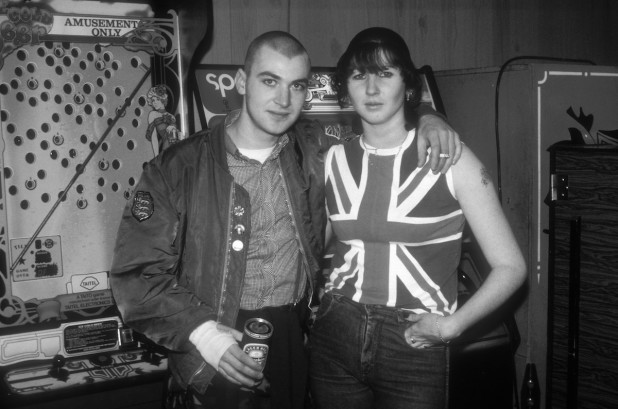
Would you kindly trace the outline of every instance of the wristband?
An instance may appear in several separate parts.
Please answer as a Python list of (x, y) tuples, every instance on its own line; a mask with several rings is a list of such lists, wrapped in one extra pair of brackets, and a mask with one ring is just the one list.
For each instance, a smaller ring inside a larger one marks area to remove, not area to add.
[(218, 366), (221, 358), (230, 346), (237, 343), (232, 334), (227, 331), (222, 331), (217, 328), (217, 322), (210, 320), (200, 325), (190, 334), (189, 339), (196, 347), (200, 354), (209, 365), (218, 370)]

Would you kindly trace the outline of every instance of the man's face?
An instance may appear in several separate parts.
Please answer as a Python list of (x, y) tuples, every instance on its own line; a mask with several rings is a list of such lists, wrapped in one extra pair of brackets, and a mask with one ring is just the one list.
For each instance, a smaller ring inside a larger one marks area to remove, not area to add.
[(239, 93), (244, 96), (244, 107), (248, 118), (255, 131), (267, 136), (278, 137), (291, 127), (298, 118), (304, 103), (310, 69), (309, 61), (307, 55), (299, 55), (289, 58), (267, 46), (263, 46), (257, 53), (248, 73), (240, 69), (237, 75), (236, 82)]

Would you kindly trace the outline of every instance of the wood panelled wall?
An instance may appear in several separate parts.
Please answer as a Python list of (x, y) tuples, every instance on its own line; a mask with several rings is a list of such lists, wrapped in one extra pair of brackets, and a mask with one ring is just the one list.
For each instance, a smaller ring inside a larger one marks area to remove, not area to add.
[[(283, 30), (292, 33), (305, 45), (310, 54), (314, 66), (333, 66), (350, 39), (361, 29), (372, 26), (387, 26), (399, 32), (406, 40), (417, 65), (429, 64), (436, 70), (444, 70), (498, 66), (510, 58), (523, 55), (533, 55), (591, 60), (600, 65), (618, 65), (618, 3), (614, 0), (213, 0), (213, 44), (202, 59), (202, 63), (242, 64), (248, 43), (258, 35), (269, 30)], [(195, 1), (191, 7), (200, 7), (201, 2)], [(190, 19), (193, 14), (187, 13), (184, 17)]]

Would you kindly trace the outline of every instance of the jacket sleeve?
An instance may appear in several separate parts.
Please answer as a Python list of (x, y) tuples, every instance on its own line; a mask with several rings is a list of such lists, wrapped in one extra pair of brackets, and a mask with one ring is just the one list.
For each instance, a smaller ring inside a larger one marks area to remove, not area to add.
[(439, 112), (433, 109), (433, 108), (430, 104), (426, 103), (420, 103), (418, 107), (416, 109), (416, 114), (418, 118), (419, 118), (426, 115), (432, 115), (437, 116), (441, 118), (446, 122), (447, 120), (446, 116)]
[(153, 341), (171, 350), (184, 351), (194, 347), (188, 339), (192, 330), (207, 320), (216, 319), (216, 313), (211, 306), (201, 302), (189, 288), (181, 273), (181, 258), (185, 225), (181, 193), (176, 191), (166, 182), (157, 158), (146, 166), (141, 178), (124, 210), (116, 241), (110, 277), (113, 295), (124, 322)]

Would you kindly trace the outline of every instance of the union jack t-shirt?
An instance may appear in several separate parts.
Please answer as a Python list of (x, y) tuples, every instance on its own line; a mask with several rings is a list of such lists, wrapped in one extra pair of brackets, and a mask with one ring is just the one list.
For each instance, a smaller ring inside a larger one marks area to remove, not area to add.
[(336, 242), (326, 290), (343, 295), (358, 303), (383, 305), (408, 309), (417, 313), (431, 312), (446, 315), (453, 313), (457, 307), (457, 268), (460, 256), (462, 235), (465, 219), (454, 192), (451, 172), (433, 174), (428, 163), (417, 169), (417, 146), (413, 129), (400, 147), (389, 149), (373, 149), (364, 144), (362, 137), (349, 143), (332, 147), (327, 154), (325, 165), (326, 199), (329, 216)]

